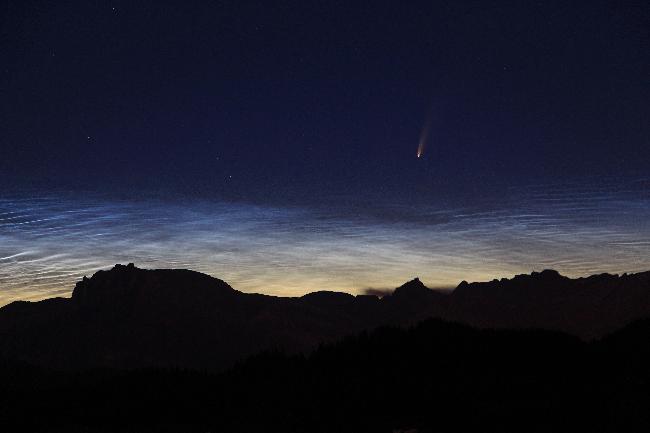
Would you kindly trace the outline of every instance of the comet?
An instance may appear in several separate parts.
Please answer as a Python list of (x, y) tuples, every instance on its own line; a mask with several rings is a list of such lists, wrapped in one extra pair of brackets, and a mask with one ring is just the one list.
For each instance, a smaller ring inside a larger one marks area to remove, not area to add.
[(417, 153), (417, 158), (421, 158), (423, 154), (425, 149), (428, 137), (431, 124), (431, 120), (429, 119), (428, 119), (424, 126), (420, 135), (420, 139), (418, 144)]

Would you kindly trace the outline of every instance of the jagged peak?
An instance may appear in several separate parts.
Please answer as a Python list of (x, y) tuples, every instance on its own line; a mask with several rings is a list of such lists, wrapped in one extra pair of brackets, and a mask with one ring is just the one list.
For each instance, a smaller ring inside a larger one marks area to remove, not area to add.
[(418, 277), (417, 277), (405, 283), (396, 289), (393, 294), (395, 296), (400, 296), (412, 294), (423, 293), (427, 293), (432, 291), (422, 283)]

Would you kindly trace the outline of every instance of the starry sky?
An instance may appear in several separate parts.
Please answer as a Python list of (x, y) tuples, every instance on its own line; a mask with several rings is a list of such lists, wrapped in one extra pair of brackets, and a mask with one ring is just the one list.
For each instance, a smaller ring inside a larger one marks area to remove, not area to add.
[[(650, 6), (644, 1), (595, 1), (251, 2), (96, 1), (64, 2), (2, 1), (0, 9), (0, 303), (69, 294), (77, 278), (121, 261), (149, 267), (184, 267), (210, 273), (243, 290), (288, 295), (323, 289), (354, 291), (395, 286), (416, 275), (433, 287), (453, 287), (460, 281), (493, 278), (552, 267), (570, 275), (650, 269), (650, 175)], [(415, 156), (424, 136), (424, 154)]]

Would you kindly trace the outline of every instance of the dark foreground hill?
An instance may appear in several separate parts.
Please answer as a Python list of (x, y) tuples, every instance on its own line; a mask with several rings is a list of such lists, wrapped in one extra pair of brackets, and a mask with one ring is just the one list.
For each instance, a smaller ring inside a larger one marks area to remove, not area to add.
[(112, 270), (99, 272), (77, 284), (70, 299), (56, 298), (34, 303), (15, 302), (0, 309), (0, 358), (22, 361), (47, 367), (69, 369), (95, 367), (123, 368), (144, 367), (178, 367), (220, 370), (247, 356), (274, 347), (296, 354), (344, 336), (383, 325), (406, 325), (434, 317), (484, 328), (528, 329), (533, 328), (563, 331), (586, 339), (603, 336), (637, 319), (650, 316), (650, 272), (619, 276), (606, 274), (577, 279), (565, 278), (553, 270), (483, 283), (462, 283), (450, 294), (428, 289), (417, 279), (405, 284), (383, 298), (331, 292), (316, 292), (297, 298), (284, 298), (238, 292), (222, 281), (200, 273), (184, 270), (143, 270), (132, 266), (116, 265)]
[(650, 321), (637, 322), (603, 340), (587, 342), (565, 334), (548, 331), (481, 330), (431, 319), (411, 328), (383, 327), (318, 348), (308, 356), (268, 352), (253, 357), (222, 374), (182, 370), (121, 370), (53, 371), (10, 362), (0, 366), (0, 427), (3, 431), (78, 432), (383, 432), (599, 432), (647, 431), (650, 421)]

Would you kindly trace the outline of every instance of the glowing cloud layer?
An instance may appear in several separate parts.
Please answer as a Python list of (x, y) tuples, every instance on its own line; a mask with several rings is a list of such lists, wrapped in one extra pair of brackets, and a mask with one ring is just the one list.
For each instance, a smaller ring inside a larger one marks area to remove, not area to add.
[(394, 287), (417, 275), (430, 286), (454, 286), (461, 280), (483, 280), (553, 267), (572, 277), (599, 272), (627, 272), (650, 269), (650, 198), (646, 192), (618, 186), (596, 189), (577, 186), (555, 188), (544, 185), (508, 191), (507, 203), (473, 201), (471, 205), (442, 206), (373, 201), (372, 206), (355, 209), (333, 205), (318, 207), (286, 207), (237, 204), (214, 201), (118, 200), (99, 197), (83, 199), (63, 193), (35, 198), (26, 193), (0, 197), (0, 306), (17, 299), (38, 299), (54, 296), (69, 296), (76, 280), (117, 263), (133, 262), (142, 267), (190, 268), (222, 278), (238, 289), (281, 295), (297, 295), (321, 289), (361, 292), (366, 288)]

